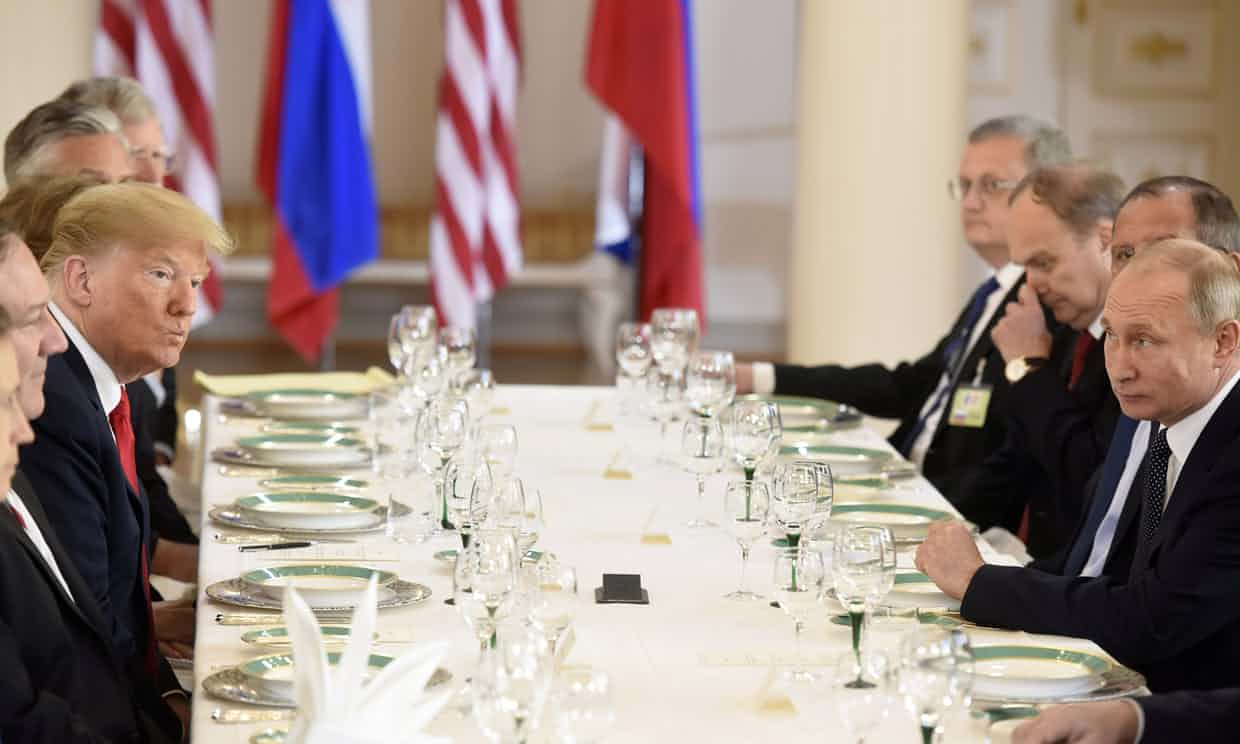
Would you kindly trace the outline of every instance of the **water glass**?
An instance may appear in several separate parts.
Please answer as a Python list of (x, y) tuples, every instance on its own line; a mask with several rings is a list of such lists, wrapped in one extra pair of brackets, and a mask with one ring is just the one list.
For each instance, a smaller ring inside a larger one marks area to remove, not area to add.
[(602, 740), (614, 725), (616, 717), (609, 676), (604, 671), (588, 669), (561, 670), (553, 695), (557, 706), (556, 729), (558, 740), (564, 744), (590, 744)]
[(467, 369), (457, 373), (450, 382), (449, 388), (453, 395), (466, 401), (470, 411), (472, 420), (477, 424), (481, 422), (492, 410), (496, 384), (492, 372), (487, 369)]
[(515, 470), (515, 463), (518, 450), (518, 439), (515, 427), (510, 424), (493, 424), (482, 427), (479, 434), (480, 446), (497, 483), (503, 483), (512, 477)]
[(405, 405), (397, 385), (374, 391), (369, 395), (368, 421), (369, 427), (373, 486), (382, 494), (378, 500), (387, 505), (387, 534), (401, 544), (415, 538), (409, 532), (409, 518), (415, 511), (404, 494), (410, 490), (416, 466), (415, 436), (418, 417), (418, 411)]
[(480, 654), (485, 654), (492, 641), (498, 622), (509, 614), (518, 586), (518, 561), (515, 541), (506, 530), (476, 530), (469, 546), (458, 552), (453, 574), (454, 604), (480, 643)]
[(734, 460), (743, 469), (746, 481), (752, 481), (759, 465), (777, 449), (783, 431), (777, 406), (772, 402), (756, 400), (740, 400), (734, 402), (724, 417), (725, 430), (729, 452)]
[(543, 511), (541, 493), (536, 489), (527, 489), (521, 478), (511, 478), (497, 484), (491, 507), (492, 518), (490, 524), (497, 528), (510, 530), (517, 542), (522, 557), (528, 554), (538, 540), (543, 530)]
[(723, 351), (697, 351), (690, 356), (686, 373), (686, 396), (691, 410), (699, 416), (711, 417), (716, 416), (729, 406), (735, 396), (735, 366), (732, 352)]
[(806, 622), (815, 614), (824, 583), (824, 564), (821, 552), (794, 548), (786, 548), (776, 551), (773, 575), (773, 591), (780, 608), (793, 620), (795, 643), (795, 664), (788, 674), (795, 680), (813, 680), (818, 677), (806, 669), (802, 663), (801, 637)]
[(941, 726), (944, 715), (951, 710), (968, 710), (973, 680), (973, 662), (971, 645), (968, 636), (961, 629), (950, 629), (932, 625), (922, 625), (912, 632), (901, 642), (898, 675), (900, 693), (920, 726), (923, 744), (932, 744), (941, 737)]
[(544, 638), (522, 625), (508, 623), (500, 627), (493, 650), (484, 656), (470, 685), (473, 701), (473, 711), (476, 722), (486, 738), (493, 742), (524, 742), (540, 727), (554, 676), (549, 648)]
[(718, 526), (704, 514), (706, 478), (720, 471), (723, 465), (724, 438), (721, 424), (715, 419), (696, 417), (685, 422), (682, 434), (680, 450), (683, 468), (696, 476), (697, 490), (697, 516), (687, 522), (689, 528), (707, 528)]
[(447, 464), (466, 443), (469, 430), (469, 418), (468, 407), (463, 400), (436, 400), (430, 402), (418, 422), (418, 440), (430, 456), (434, 469), (437, 498), (442, 505), (442, 525), (444, 529), (451, 529), (447, 511), (447, 495), (445, 487), (445, 477)]
[(742, 562), (739, 589), (724, 595), (728, 599), (743, 601), (762, 600), (763, 596), (748, 589), (746, 580), (748, 560), (753, 544), (764, 535), (770, 508), (770, 494), (768, 484), (758, 481), (746, 480), (730, 482), (725, 486), (723, 524), (741, 548)]
[(629, 378), (641, 378), (646, 375), (653, 361), (651, 349), (651, 329), (649, 324), (628, 322), (621, 324), (618, 330), (616, 345), (616, 362), (622, 374)]
[(683, 409), (685, 386), (683, 372), (677, 369), (665, 369), (658, 367), (653, 367), (648, 375), (646, 384), (649, 410), (652, 417), (660, 426), (660, 444), (666, 440), (668, 424), (679, 417)]
[(475, 329), (455, 326), (448, 326), (441, 330), (439, 336), (439, 346), (443, 349), (446, 356), (448, 375), (449, 379), (453, 379), (474, 366), (477, 356), (477, 339)]
[[(867, 734), (874, 730), (887, 715), (890, 700), (888, 686), (891, 662), (884, 653), (868, 653), (858, 656), (846, 652), (838, 657), (834, 666), (832, 685), (833, 700), (841, 722), (858, 744), (862, 744)], [(857, 684), (859, 679), (864, 684)]]
[(660, 308), (654, 310), (651, 317), (650, 332), (652, 356), (657, 367), (668, 370), (683, 371), (690, 356), (696, 349), (700, 332), (700, 327), (696, 310), (681, 308)]
[(853, 651), (859, 661), (861, 657), (861, 643), (866, 609), (877, 605), (893, 587), (896, 569), (896, 554), (890, 531), (886, 527), (870, 525), (854, 525), (841, 530), (835, 537), (832, 565), (833, 582), (836, 598), (847, 610), (851, 620)]
[(526, 597), (528, 618), (531, 624), (545, 635), (553, 651), (558, 650), (561, 639), (576, 617), (580, 604), (580, 599), (577, 574), (574, 568), (563, 565), (552, 556), (546, 555), (541, 560), (529, 562), (523, 569), (523, 576), (528, 584)]
[(791, 461), (777, 463), (772, 472), (772, 514), (776, 527), (783, 532), (789, 547), (799, 546), (803, 529), (811, 519), (817, 506), (818, 494), (818, 469), (813, 461)]
[(494, 482), (488, 465), (477, 451), (467, 447), (449, 462), (445, 475), (445, 495), (448, 515), (459, 534), (463, 547), (469, 547), (471, 533), (486, 522), (494, 494)]

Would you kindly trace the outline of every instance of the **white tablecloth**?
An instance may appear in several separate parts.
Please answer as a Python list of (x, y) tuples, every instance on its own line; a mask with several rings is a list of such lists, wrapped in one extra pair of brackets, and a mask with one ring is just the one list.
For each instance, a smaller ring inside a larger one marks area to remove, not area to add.
[[(509, 412), (491, 418), (517, 425), (520, 443), (517, 474), (543, 493), (547, 526), (538, 546), (578, 569), (583, 600), (576, 624), (577, 641), (567, 663), (601, 668), (611, 677), (617, 722), (608, 742), (771, 741), (784, 735), (845, 742), (846, 732), (831, 711), (815, 718), (798, 715), (786, 704), (773, 663), (787, 661), (793, 649), (791, 619), (765, 603), (740, 604), (721, 597), (737, 586), (740, 564), (739, 547), (721, 531), (694, 531), (681, 526), (694, 513), (696, 493), (692, 476), (649, 459), (658, 430), (642, 427), (632, 480), (606, 480), (601, 475), (622, 443), (619, 433), (586, 424), (615, 420), (612, 390), (588, 387), (502, 386), (494, 403)], [(204, 521), (199, 586), (193, 737), (196, 742), (245, 742), (266, 724), (216, 724), (210, 717), (213, 707), (236, 707), (203, 694), (201, 684), (208, 674), (262, 653), (238, 640), (248, 628), (216, 624), (217, 612), (245, 612), (207, 600), (204, 587), (254, 568), (282, 564), (303, 551), (240, 553), (236, 546), (214, 542), (217, 532), (237, 533)], [(378, 647), (377, 652), (398, 655), (420, 640), (450, 639), (453, 649), (446, 663), (459, 681), (468, 674), (478, 650), (455, 609), (442, 603), (451, 593), (451, 566), (432, 560), (432, 552), (460, 544), (454, 536), (385, 553), (395, 560), (372, 564), (431, 587), (435, 596), (420, 606), (380, 612), (380, 636), (405, 642)], [(649, 606), (594, 605), (591, 594), (604, 572), (640, 574), (652, 600)], [(223, 476), (218, 465), (206, 463), (203, 476), (204, 512), (256, 490), (256, 479)], [(824, 617), (806, 632), (805, 653), (817, 661), (833, 658), (849, 647), (849, 629), (828, 624)], [(218, 418), (215, 400), (207, 398), (204, 420), (207, 452), (257, 428), (256, 421)], [(472, 721), (446, 710), (431, 730), (465, 743), (483, 740)], [(898, 709), (869, 740), (917, 742), (919, 736), (911, 718)], [(920, 478), (891, 499), (944, 508), (947, 502)], [(760, 545), (753, 552), (750, 568), (751, 587), (769, 593), (771, 552)], [(865, 429), (839, 433), (838, 443), (887, 447), (879, 435)], [(726, 474), (712, 478), (708, 493), (712, 506), (720, 502)], [(642, 544), (642, 530), (669, 534), (670, 545)], [(976, 730), (948, 737), (953, 740), (983, 740)], [(381, 536), (366, 539), (365, 547), (394, 545)], [(1057, 643), (1093, 649), (1082, 641), (1054, 639)], [(993, 634), (977, 632), (975, 643)], [(335, 546), (346, 552), (359, 546)]]

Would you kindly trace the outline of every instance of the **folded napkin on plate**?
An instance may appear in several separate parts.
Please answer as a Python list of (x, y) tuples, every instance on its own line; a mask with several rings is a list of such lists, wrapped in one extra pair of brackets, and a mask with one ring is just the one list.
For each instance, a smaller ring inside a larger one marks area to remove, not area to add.
[(355, 610), (350, 638), (336, 667), (329, 667), (319, 623), (307, 604), (292, 587), (285, 592), (283, 609), (293, 646), (295, 694), (298, 715), (290, 729), (288, 741), (294, 744), (378, 744), (391, 741), (394, 732), (399, 732), (401, 741), (417, 744), (434, 744), (448, 740), (421, 733), (447, 703), (452, 691), (447, 689), (432, 693), (426, 692), (426, 686), (447, 650), (447, 642), (426, 644), (394, 660), (364, 684), (377, 617), (377, 580), (372, 578), (362, 601)]
[(256, 392), (285, 389), (306, 388), (342, 393), (367, 393), (390, 384), (395, 380), (391, 374), (377, 367), (371, 367), (364, 372), (281, 373), (250, 375), (211, 375), (200, 370), (195, 372), (194, 380), (211, 394), (234, 397)]

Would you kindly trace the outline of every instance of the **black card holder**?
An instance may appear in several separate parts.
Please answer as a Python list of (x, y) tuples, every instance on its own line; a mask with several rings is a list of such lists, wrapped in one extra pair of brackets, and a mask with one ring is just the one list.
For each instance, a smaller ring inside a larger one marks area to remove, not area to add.
[(641, 585), (641, 576), (636, 574), (603, 574), (603, 586), (595, 588), (595, 600), (597, 604), (621, 603), (626, 604), (650, 604), (648, 592)]

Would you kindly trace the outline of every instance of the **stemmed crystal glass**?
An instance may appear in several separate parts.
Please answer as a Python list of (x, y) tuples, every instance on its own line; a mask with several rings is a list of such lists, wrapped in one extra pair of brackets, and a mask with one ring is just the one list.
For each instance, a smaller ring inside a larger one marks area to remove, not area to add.
[(610, 678), (604, 671), (590, 669), (566, 669), (561, 672), (553, 693), (557, 706), (556, 733), (563, 744), (588, 744), (599, 741), (608, 733), (615, 721), (616, 715), (612, 700)]
[(666, 441), (669, 422), (678, 419), (684, 406), (685, 382), (683, 371), (652, 367), (646, 380), (649, 410), (652, 417), (660, 426), (660, 446)]
[(451, 529), (447, 511), (447, 497), (445, 489), (445, 473), (448, 463), (465, 444), (468, 436), (469, 422), (468, 406), (461, 400), (443, 400), (435, 399), (430, 402), (418, 422), (418, 440), (433, 459), (437, 503), (442, 505), (442, 525), (444, 529)]
[(782, 427), (777, 405), (770, 402), (757, 400), (740, 400), (733, 403), (725, 417), (725, 428), (729, 450), (736, 462), (743, 470), (746, 481), (752, 481), (755, 472), (764, 459), (774, 453), (782, 436)]
[(788, 674), (794, 680), (813, 681), (818, 677), (805, 668), (802, 662), (801, 637), (804, 626), (818, 606), (819, 596), (823, 589), (825, 568), (822, 555), (819, 551), (804, 550), (798, 547), (777, 549), (774, 565), (774, 595), (781, 609), (793, 620), (795, 639), (795, 664)]
[(439, 346), (443, 349), (446, 356), (448, 376), (449, 380), (453, 380), (464, 372), (473, 368), (477, 358), (477, 338), (475, 329), (455, 326), (449, 326), (442, 329), (439, 334)]
[(654, 310), (651, 317), (651, 349), (655, 364), (662, 369), (683, 371), (690, 355), (696, 350), (700, 331), (698, 316), (695, 310), (682, 308), (660, 308)]
[[(879, 603), (893, 587), (896, 569), (896, 553), (891, 533), (887, 527), (868, 525), (854, 525), (841, 530), (835, 538), (832, 566), (833, 584), (837, 600), (847, 609), (851, 621), (853, 652), (860, 664), (861, 644), (866, 611)], [(865, 684), (860, 676), (856, 683)]]
[(650, 324), (634, 323), (622, 323), (618, 330), (616, 342), (616, 359), (618, 370), (616, 382), (620, 398), (621, 413), (628, 413), (635, 401), (634, 393), (638, 392), (653, 362), (650, 344)]
[(859, 744), (863, 744), (866, 735), (876, 727), (887, 714), (889, 699), (888, 681), (891, 673), (889, 658), (880, 652), (868, 652), (860, 656), (849, 653), (841, 654), (835, 664), (832, 686), (835, 707), (844, 726)]
[(812, 461), (816, 472), (818, 485), (814, 508), (811, 515), (802, 532), (804, 540), (821, 545), (826, 543), (830, 532), (830, 518), (832, 511), (834, 499), (834, 483), (833, 472), (827, 463)]
[(686, 373), (686, 396), (691, 410), (699, 416), (708, 417), (715, 417), (731, 404), (735, 395), (735, 366), (732, 352), (723, 351), (695, 351), (689, 358)]
[(705, 528), (718, 526), (704, 514), (706, 480), (708, 476), (720, 472), (723, 464), (724, 437), (721, 425), (716, 419), (696, 417), (685, 422), (681, 440), (682, 467), (696, 476), (697, 490), (697, 516), (687, 522), (687, 526), (693, 528)]
[(521, 478), (511, 478), (497, 485), (491, 511), (492, 517), (491, 523), (494, 527), (511, 530), (522, 556), (526, 556), (537, 542), (543, 527), (543, 511), (541, 493), (536, 489), (527, 489)]
[(397, 542), (403, 543), (411, 539), (406, 530), (409, 517), (417, 511), (412, 505), (398, 500), (398, 494), (407, 488), (413, 496), (411, 479), (415, 469), (417, 452), (414, 435), (419, 412), (406, 405), (397, 386), (392, 386), (371, 392), (369, 399), (369, 418), (373, 475), (376, 488), (383, 490), (387, 507), (387, 534)]
[(471, 684), (474, 717), (480, 729), (489, 741), (505, 744), (524, 744), (540, 726), (554, 677), (550, 646), (540, 634), (523, 625), (507, 623), (500, 628), (494, 649), (485, 655)]
[(763, 595), (748, 590), (746, 578), (749, 555), (753, 544), (764, 535), (770, 508), (770, 497), (768, 484), (759, 481), (745, 480), (731, 482), (726, 485), (724, 496), (724, 524), (730, 534), (735, 538), (741, 549), (742, 563), (739, 588), (723, 596), (729, 599), (743, 601), (763, 600)]
[(446, 356), (443, 347), (435, 345), (430, 347), (423, 352), (418, 363), (407, 377), (407, 384), (415, 397), (423, 406), (428, 405), (430, 401), (436, 399), (443, 391), (447, 383)]
[(773, 470), (772, 515), (777, 528), (784, 533), (788, 546), (797, 547), (800, 543), (803, 529), (811, 519), (817, 504), (819, 486), (818, 481), (818, 469), (812, 461), (779, 462)]
[(412, 317), (407, 308), (403, 308), (391, 316), (388, 329), (387, 346), (389, 361), (398, 376), (404, 375), (410, 363), (411, 349), (405, 342), (407, 335), (407, 327), (412, 321)]
[(932, 744), (941, 738), (942, 717), (949, 710), (967, 708), (970, 703), (974, 668), (971, 644), (967, 635), (961, 629), (949, 629), (934, 625), (921, 625), (906, 636), (901, 643), (898, 675), (900, 691), (908, 707), (919, 723), (924, 744)]
[(514, 474), (518, 447), (518, 439), (515, 427), (510, 424), (495, 424), (482, 427), (479, 436), (479, 444), (490, 467), (497, 484), (505, 483)]
[(469, 547), (471, 533), (486, 522), (494, 493), (494, 482), (489, 466), (479, 452), (470, 448), (464, 448), (448, 464), (445, 477), (447, 512), (460, 537), (464, 548)]
[(577, 573), (573, 567), (564, 565), (552, 556), (547, 555), (537, 561), (529, 562), (523, 569), (528, 588), (528, 618), (531, 624), (546, 636), (553, 651), (558, 649), (561, 640), (575, 618), (580, 602)]
[(518, 585), (518, 561), (516, 544), (511, 534), (504, 530), (477, 530), (468, 547), (459, 551), (453, 573), (454, 603), (469, 627), (473, 630), (480, 647), (480, 655), (484, 656), (493, 639), (498, 622), (508, 614)]
[(492, 372), (487, 369), (466, 369), (455, 374), (450, 383), (450, 389), (453, 395), (465, 400), (469, 408), (472, 419), (477, 426), (492, 409), (496, 384)]

